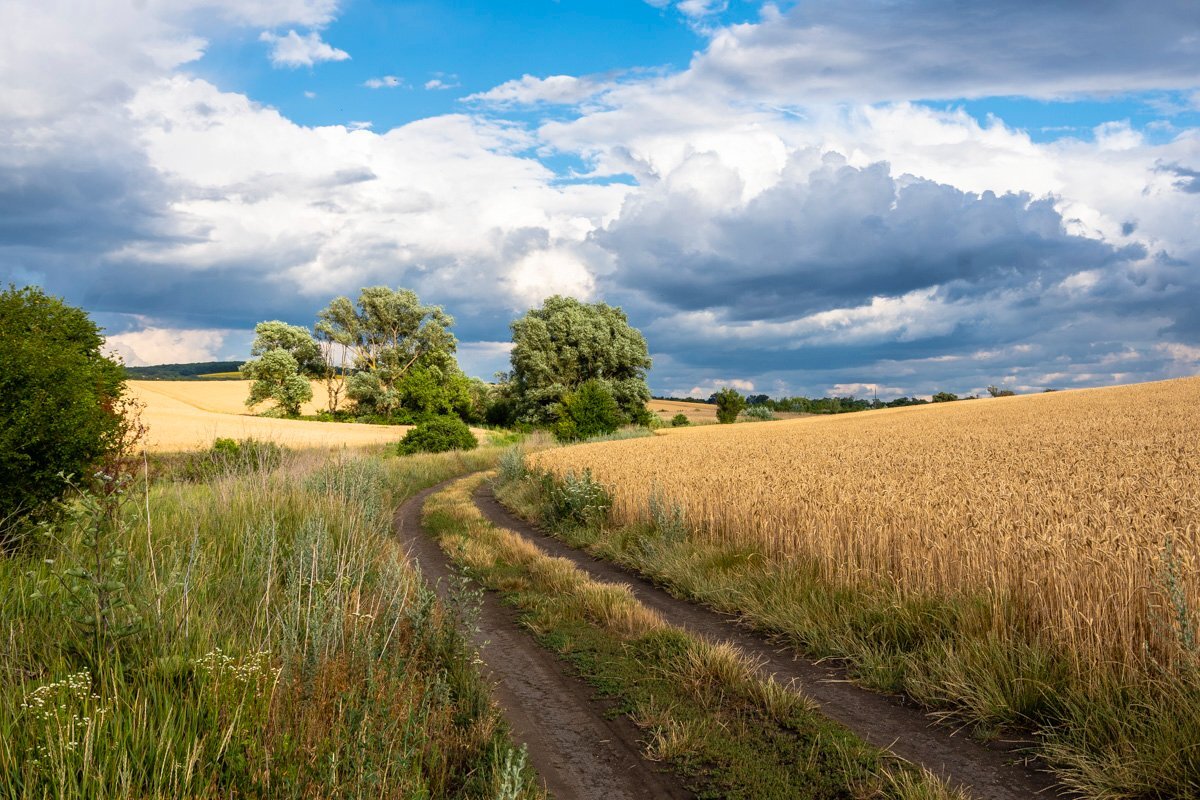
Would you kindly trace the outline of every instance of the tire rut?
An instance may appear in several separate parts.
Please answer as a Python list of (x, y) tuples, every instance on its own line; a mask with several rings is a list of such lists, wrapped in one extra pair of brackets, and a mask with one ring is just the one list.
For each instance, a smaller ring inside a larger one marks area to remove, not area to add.
[[(484, 592), (478, 620), (478, 632), (471, 637), (484, 664), (484, 673), (512, 731), (514, 740), (526, 746), (528, 759), (556, 800), (631, 800), (648, 797), (685, 800), (695, 797), (673, 776), (640, 755), (639, 730), (626, 717), (607, 718), (608, 705), (596, 700), (586, 683), (568, 674), (565, 664), (549, 651), (537, 644), (519, 625), (516, 611), (502, 604), (493, 592)], [(449, 560), (421, 525), (421, 509), (426, 499), (453, 481), (448, 481), (423, 491), (404, 502), (394, 516), (394, 532), (443, 601), (449, 600), (449, 579), (455, 575)]]
[(1022, 798), (1057, 796), (1056, 785), (1051, 774), (1019, 762), (1020, 755), (1000, 745), (984, 745), (935, 724), (917, 708), (902, 704), (900, 699), (865, 690), (849, 682), (845, 670), (801, 659), (791, 648), (775, 646), (740, 624), (737, 618), (676, 597), (631, 570), (593, 556), (537, 529), (501, 505), (485, 482), (475, 494), (476, 507), (495, 525), (512, 531), (533, 542), (549, 554), (568, 559), (595, 580), (628, 585), (640, 602), (660, 613), (671, 624), (715, 642), (729, 642), (761, 662), (760, 672), (784, 681), (795, 680), (804, 694), (818, 703), (824, 715), (840, 723), (871, 744), (924, 767), (981, 800), (1018, 800)]

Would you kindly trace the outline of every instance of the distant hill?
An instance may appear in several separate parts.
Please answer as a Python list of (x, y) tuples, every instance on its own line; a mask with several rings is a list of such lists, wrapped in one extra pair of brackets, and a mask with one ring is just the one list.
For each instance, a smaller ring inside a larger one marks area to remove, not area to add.
[(136, 380), (195, 380), (205, 376), (214, 376), (206, 379), (239, 379), (238, 368), (245, 362), (239, 361), (218, 361), (214, 362), (201, 362), (177, 364), (169, 364), (139, 367), (125, 367), (127, 378)]

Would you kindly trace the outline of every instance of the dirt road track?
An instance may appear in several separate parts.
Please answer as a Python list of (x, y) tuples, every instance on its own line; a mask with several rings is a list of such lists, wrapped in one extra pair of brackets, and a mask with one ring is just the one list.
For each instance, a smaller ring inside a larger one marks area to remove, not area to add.
[(738, 625), (734, 618), (674, 597), (638, 575), (612, 563), (594, 558), (540, 531), (510, 513), (495, 499), (486, 483), (477, 492), (474, 499), (481, 512), (496, 525), (518, 533), (552, 555), (568, 559), (596, 580), (628, 584), (642, 603), (658, 612), (671, 624), (714, 641), (728, 641), (763, 662), (762, 671), (785, 682), (796, 678), (804, 693), (820, 704), (823, 713), (870, 742), (968, 789), (978, 800), (1015, 800), (1034, 797), (1051, 798), (1056, 796), (1052, 776), (1016, 763), (1017, 755), (998, 747), (987, 747), (935, 725), (919, 710), (899, 703), (894, 699), (856, 687), (837, 669), (798, 659), (791, 650), (768, 644), (764, 639)]
[[(631, 800), (650, 797), (680, 800), (694, 797), (671, 775), (640, 755), (638, 729), (624, 717), (606, 719), (604, 704), (594, 699), (589, 686), (568, 674), (566, 665), (519, 627), (515, 611), (501, 604), (493, 593), (485, 593), (478, 623), (481, 632), (474, 637), (495, 695), (513, 729), (515, 740), (527, 746), (529, 760), (556, 800)], [(421, 507), (429, 495), (445, 487), (445, 483), (422, 492), (406, 501), (395, 514), (395, 530), (398, 538), (444, 601), (448, 595), (448, 579), (454, 574), (443, 551), (421, 528)]]

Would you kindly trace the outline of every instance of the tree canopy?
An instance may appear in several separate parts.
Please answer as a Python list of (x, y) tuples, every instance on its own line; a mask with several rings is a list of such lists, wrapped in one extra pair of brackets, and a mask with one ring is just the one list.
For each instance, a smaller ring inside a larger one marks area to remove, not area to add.
[(124, 384), (123, 367), (102, 354), (103, 336), (87, 314), (34, 287), (10, 288), (0, 293), (0, 437), (0, 549), (14, 526), (24, 519), (38, 516), (66, 490), (68, 476), (86, 485), (99, 459), (117, 444), (123, 427), (117, 406)]
[(526, 423), (543, 424), (554, 421), (554, 411), (565, 395), (589, 381), (596, 381), (612, 396), (626, 419), (641, 419), (645, 414), (645, 405), (650, 396), (645, 377), (651, 363), (646, 343), (641, 333), (630, 325), (624, 311), (603, 303), (587, 304), (570, 297), (552, 296), (540, 308), (531, 310), (511, 324), (513, 346), (509, 381), (517, 416)]
[(472, 406), (472, 384), (459, 368), (454, 356), (458, 341), (450, 331), (454, 319), (439, 306), (423, 305), (412, 290), (376, 286), (362, 289), (356, 303), (345, 297), (335, 298), (319, 315), (316, 332), (322, 340), (341, 347), (351, 354), (354, 370), (347, 382), (347, 395), (357, 403), (360, 411), (390, 417), (403, 410), (419, 414), (453, 413)]

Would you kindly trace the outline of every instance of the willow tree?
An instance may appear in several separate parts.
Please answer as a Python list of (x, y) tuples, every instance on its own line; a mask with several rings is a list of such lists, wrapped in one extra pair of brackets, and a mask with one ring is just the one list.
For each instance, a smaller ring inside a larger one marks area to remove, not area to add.
[(345, 297), (338, 297), (319, 313), (316, 328), (318, 339), (349, 354), (354, 369), (346, 382), (346, 395), (357, 403), (360, 412), (392, 416), (402, 409), (418, 412), (448, 413), (454, 410), (469, 383), (453, 357), (458, 343), (450, 330), (454, 319), (439, 306), (423, 305), (412, 290), (379, 286), (362, 289), (356, 303)]
[(626, 420), (639, 421), (646, 416), (645, 404), (651, 399), (645, 377), (651, 363), (646, 342), (641, 333), (630, 325), (623, 310), (603, 303), (588, 304), (569, 297), (553, 296), (511, 324), (513, 347), (511, 355), (512, 370), (508, 378), (517, 413), (522, 420), (537, 424), (551, 423), (564, 396), (592, 380), (611, 393)]

